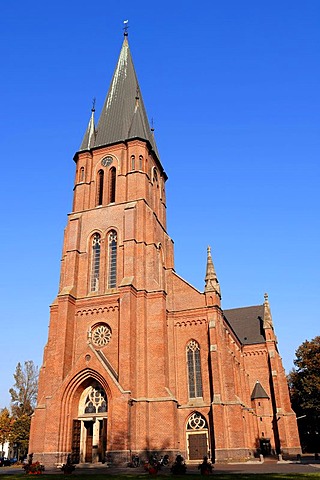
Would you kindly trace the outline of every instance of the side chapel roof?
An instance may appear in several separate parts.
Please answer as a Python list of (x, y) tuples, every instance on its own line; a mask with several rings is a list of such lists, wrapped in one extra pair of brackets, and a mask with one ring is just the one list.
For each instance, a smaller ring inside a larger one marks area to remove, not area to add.
[(257, 305), (259, 306), (254, 306), (238, 308), (228, 310), (224, 310), (224, 315), (239, 339), (243, 345), (251, 344), (264, 343), (265, 339), (263, 326), (264, 314), (264, 305)]
[(80, 151), (113, 144), (136, 138), (147, 141), (159, 160), (159, 156), (154, 136), (151, 131), (141, 92), (130, 52), (127, 36), (125, 36), (119, 57), (97, 126), (94, 130), (93, 136), (93, 117), (92, 115), (80, 148)]

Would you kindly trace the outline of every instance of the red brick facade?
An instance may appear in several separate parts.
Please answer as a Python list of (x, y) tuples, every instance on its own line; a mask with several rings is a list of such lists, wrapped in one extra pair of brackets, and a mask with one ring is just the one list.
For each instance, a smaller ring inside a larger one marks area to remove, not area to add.
[[(64, 241), (59, 292), (51, 307), (49, 335), (40, 374), (38, 402), (32, 421), (30, 446), (35, 458), (49, 465), (64, 462), (69, 452), (77, 462), (128, 461), (132, 453), (165, 452), (172, 456), (179, 452), (189, 461), (198, 461), (207, 453), (217, 461), (248, 458), (256, 452), (263, 440), (270, 441), (270, 449), (278, 452), (299, 453), (300, 447), (295, 416), (291, 408), (285, 374), (279, 354), (267, 297), (263, 307), (263, 343), (244, 344), (233, 329), (221, 308), (219, 291), (213, 286), (201, 293), (176, 274), (174, 268), (173, 243), (166, 230), (165, 172), (148, 138), (128, 137), (124, 141), (84, 148), (75, 155), (76, 169), (73, 210), (68, 219)], [(257, 381), (265, 394), (251, 398)]]

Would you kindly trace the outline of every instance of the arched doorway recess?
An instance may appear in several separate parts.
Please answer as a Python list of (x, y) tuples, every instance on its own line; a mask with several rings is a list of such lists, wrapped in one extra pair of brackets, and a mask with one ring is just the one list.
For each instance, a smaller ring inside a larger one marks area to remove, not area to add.
[(106, 453), (107, 426), (108, 410), (108, 402), (106, 393), (99, 383), (96, 382), (85, 389), (82, 394), (79, 401), (78, 418), (73, 420), (72, 445), (72, 461), (75, 463), (89, 463), (104, 462)]

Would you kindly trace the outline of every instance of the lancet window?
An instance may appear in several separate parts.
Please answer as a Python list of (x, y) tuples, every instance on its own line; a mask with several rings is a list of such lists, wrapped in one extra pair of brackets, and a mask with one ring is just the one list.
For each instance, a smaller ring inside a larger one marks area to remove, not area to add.
[(92, 253), (91, 268), (91, 272), (90, 291), (93, 292), (97, 292), (99, 289), (100, 264), (101, 248), (101, 238), (100, 234), (96, 233), (95, 233), (92, 238)]
[(133, 154), (131, 157), (131, 170), (134, 171), (135, 169), (135, 157)]
[(153, 168), (153, 183), (156, 183), (158, 187), (158, 174), (156, 168)]
[(117, 232), (113, 230), (109, 232), (108, 239), (108, 283), (108, 288), (116, 288), (117, 284)]
[(99, 205), (97, 206), (102, 205), (103, 199), (103, 195), (104, 177), (104, 172), (103, 170), (99, 170), (97, 177), (97, 199), (96, 204)]
[(109, 203), (113, 203), (115, 202), (116, 186), (116, 169), (115, 167), (111, 167), (109, 171)]
[(201, 368), (200, 351), (200, 346), (195, 340), (191, 340), (187, 346), (187, 360), (188, 380), (189, 394), (189, 398), (195, 398), (203, 396), (202, 387)]

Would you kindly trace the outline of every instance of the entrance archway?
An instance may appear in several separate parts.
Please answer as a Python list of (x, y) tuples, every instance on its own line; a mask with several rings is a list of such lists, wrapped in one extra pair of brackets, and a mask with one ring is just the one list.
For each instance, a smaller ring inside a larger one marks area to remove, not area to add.
[(106, 449), (108, 408), (108, 402), (106, 393), (99, 383), (96, 382), (84, 390), (80, 398), (78, 412), (78, 418), (73, 420), (72, 445), (72, 461), (75, 463), (89, 463), (104, 462)]
[(193, 461), (197, 461), (202, 460), (204, 456), (209, 456), (209, 450), (208, 425), (206, 420), (199, 412), (195, 412), (189, 417), (186, 428), (187, 446), (188, 460)]

